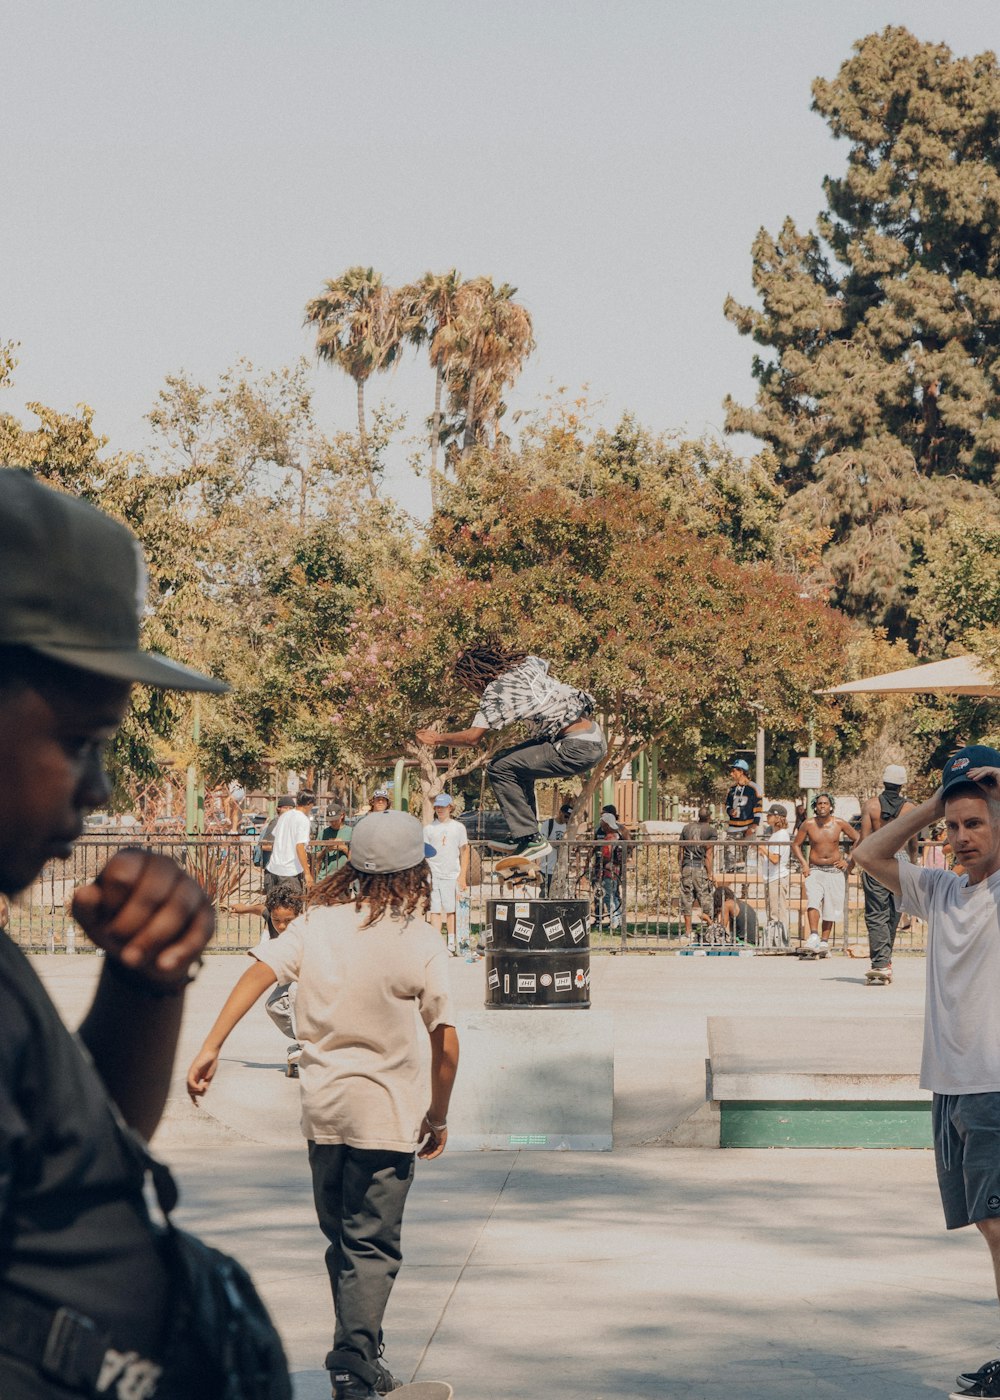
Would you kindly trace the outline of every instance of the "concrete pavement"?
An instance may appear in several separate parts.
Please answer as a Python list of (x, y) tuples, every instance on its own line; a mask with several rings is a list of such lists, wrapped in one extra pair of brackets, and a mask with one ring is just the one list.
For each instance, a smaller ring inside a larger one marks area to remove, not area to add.
[[(864, 963), (839, 957), (817, 964), (777, 958), (690, 958), (632, 955), (593, 958), (592, 1003), (615, 1013), (615, 1149), (613, 1153), (447, 1152), (435, 1163), (420, 1164), (407, 1209), (403, 1267), (386, 1316), (387, 1360), (402, 1379), (449, 1378), (459, 1400), (609, 1400), (627, 1397), (878, 1400), (947, 1393), (957, 1372), (997, 1354), (997, 1305), (987, 1250), (976, 1231), (944, 1232), (930, 1153), (914, 1151), (725, 1151), (671, 1146), (683, 1121), (703, 1103), (707, 1016), (749, 1014), (778, 1018), (911, 1016), (922, 1008), (924, 962), (901, 959), (888, 989), (863, 986)], [(212, 957), (190, 995), (174, 1094), (154, 1146), (171, 1163), (181, 1185), (183, 1222), (248, 1263), (275, 1314), (289, 1350), (299, 1400), (329, 1395), (322, 1359), (330, 1342), (331, 1306), (297, 1118), (297, 1086), (283, 1076), (284, 1041), (258, 1007), (234, 1034), (205, 1110), (191, 1108), (181, 1090), (183, 1071), (245, 960)], [(37, 965), (71, 1023), (80, 1018), (98, 960), (80, 956), (37, 959)], [(457, 1005), (471, 1011), (482, 1003), (482, 964), (453, 963)], [(788, 1040), (789, 1063), (808, 1048)]]

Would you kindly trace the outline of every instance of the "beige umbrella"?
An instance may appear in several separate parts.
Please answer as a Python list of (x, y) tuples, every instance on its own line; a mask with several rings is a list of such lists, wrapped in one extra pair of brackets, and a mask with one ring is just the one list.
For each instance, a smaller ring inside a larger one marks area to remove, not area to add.
[(969, 654), (857, 680), (815, 692), (819, 694), (855, 694), (868, 693), (899, 694), (940, 693), (956, 695), (1000, 696), (1000, 688), (982, 662)]

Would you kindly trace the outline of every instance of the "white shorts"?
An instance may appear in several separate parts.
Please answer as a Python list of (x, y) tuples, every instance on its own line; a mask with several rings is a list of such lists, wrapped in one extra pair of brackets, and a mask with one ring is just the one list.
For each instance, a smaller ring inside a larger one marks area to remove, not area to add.
[(845, 875), (843, 871), (830, 867), (810, 867), (810, 873), (805, 883), (807, 908), (818, 910), (822, 920), (833, 922), (842, 919), (845, 890)]
[(430, 913), (455, 913), (457, 906), (457, 879), (446, 880), (433, 876), (430, 906)]

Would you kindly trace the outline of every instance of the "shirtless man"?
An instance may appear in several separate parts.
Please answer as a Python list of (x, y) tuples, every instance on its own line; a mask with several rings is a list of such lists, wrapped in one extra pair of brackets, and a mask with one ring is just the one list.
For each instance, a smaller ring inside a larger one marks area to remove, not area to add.
[[(852, 849), (860, 837), (849, 824), (833, 816), (833, 801), (829, 794), (820, 793), (813, 802), (814, 816), (802, 823), (794, 838), (793, 851), (799, 862), (805, 883), (809, 935), (803, 945), (803, 950), (825, 956), (829, 953), (829, 937), (836, 921), (843, 916), (845, 877), (853, 862), (843, 857), (840, 842), (846, 837)], [(809, 845), (809, 857), (807, 861), (802, 848), (807, 841)], [(822, 916), (822, 939), (818, 929)]]

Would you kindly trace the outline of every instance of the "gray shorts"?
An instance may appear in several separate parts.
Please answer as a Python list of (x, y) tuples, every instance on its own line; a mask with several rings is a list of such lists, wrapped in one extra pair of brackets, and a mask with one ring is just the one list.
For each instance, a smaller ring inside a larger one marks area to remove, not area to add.
[(986, 1219), (1000, 1217), (1000, 1092), (950, 1096), (934, 1094), (932, 1106), (933, 1137), (938, 1181), (947, 1229), (956, 1229)]

